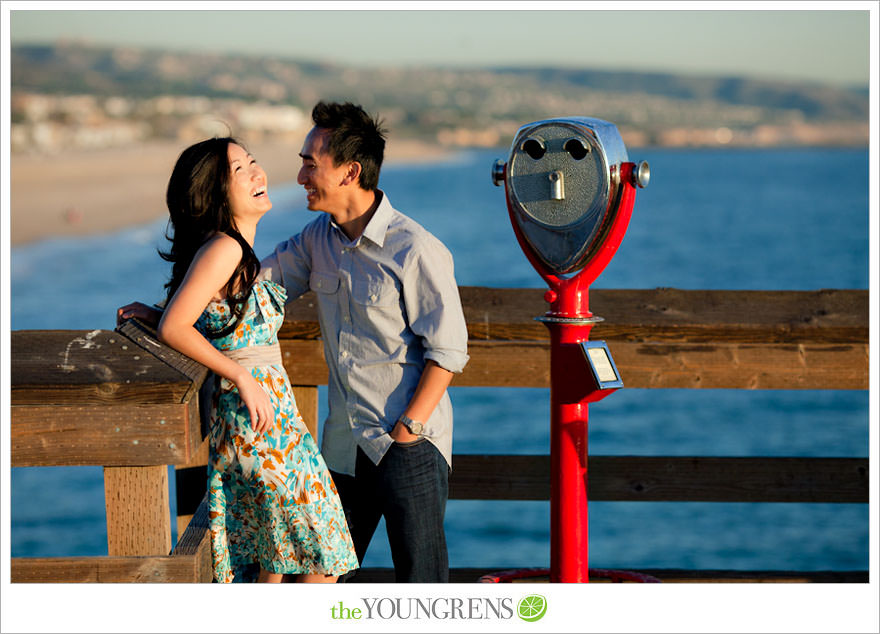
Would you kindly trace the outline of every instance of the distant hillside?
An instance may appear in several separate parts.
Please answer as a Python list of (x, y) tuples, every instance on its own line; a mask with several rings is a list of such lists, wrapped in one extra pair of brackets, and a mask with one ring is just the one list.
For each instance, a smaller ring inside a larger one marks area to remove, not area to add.
[(490, 144), (507, 137), (523, 123), (544, 118), (571, 115), (593, 116), (613, 121), (641, 144), (701, 144), (721, 128), (734, 131), (746, 143), (802, 142), (801, 137), (821, 143), (867, 143), (868, 92), (817, 84), (608, 71), (549, 68), (491, 68), (468, 70), (436, 68), (403, 69), (399, 68), (361, 69), (259, 56), (199, 54), (128, 48), (101, 48), (75, 44), (50, 46), (14, 46), (11, 50), (11, 85), (13, 94), (34, 93), (54, 95), (85, 94), (100, 97), (120, 96), (129, 99), (148, 99), (162, 95), (233, 99), (296, 106), (307, 112), (318, 99), (353, 100), (380, 114), (397, 134), (453, 144)]
[(795, 110), (801, 112), (809, 119), (866, 119), (868, 115), (868, 89), (856, 90), (805, 82), (754, 80), (735, 77), (699, 77), (653, 73), (617, 72), (590, 70), (570, 70), (554, 68), (530, 69), (508, 68), (497, 71), (548, 85), (567, 84), (588, 87), (593, 90), (629, 94), (649, 94), (684, 100), (709, 100), (727, 104), (759, 106), (770, 109)]

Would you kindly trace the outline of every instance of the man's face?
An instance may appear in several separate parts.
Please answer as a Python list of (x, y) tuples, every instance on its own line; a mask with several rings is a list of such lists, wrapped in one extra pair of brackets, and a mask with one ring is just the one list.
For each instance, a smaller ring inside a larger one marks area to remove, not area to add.
[(324, 211), (332, 213), (345, 204), (344, 195), (344, 182), (349, 171), (349, 164), (334, 166), (332, 157), (326, 153), (327, 130), (315, 126), (306, 137), (300, 155), (302, 159), (302, 165), (296, 181), (306, 189), (308, 209), (315, 211)]

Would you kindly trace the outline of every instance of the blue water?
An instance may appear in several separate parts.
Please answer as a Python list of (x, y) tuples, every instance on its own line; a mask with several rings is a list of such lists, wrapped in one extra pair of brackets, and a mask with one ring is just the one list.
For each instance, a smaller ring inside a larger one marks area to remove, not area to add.
[[(631, 159), (650, 161), (653, 181), (638, 193), (630, 228), (614, 259), (593, 288), (644, 288), (810, 290), (825, 288), (868, 289), (868, 155), (866, 150), (648, 150), (630, 151)], [(868, 570), (868, 505), (828, 504), (595, 503), (590, 504), (590, 566), (616, 568), (656, 567), (789, 570)], [(868, 457), (868, 392), (855, 391), (623, 390), (590, 407), (590, 454), (595, 455), (829, 456)], [(163, 244), (164, 220), (106, 236), (46, 241), (11, 251), (11, 320), (13, 329), (113, 329), (116, 307), (133, 299), (153, 301), (161, 297), (168, 266), (155, 254)], [(381, 184), (395, 206), (420, 222), (447, 244), (455, 258), (457, 279), (460, 285), (540, 288), (544, 284), (517, 248), (501, 191), (491, 184), (490, 167), (506, 150), (468, 152), (439, 164), (385, 167)], [(11, 483), (11, 556), (106, 555), (102, 474), (99, 467), (13, 468)], [(447, 533), (452, 567), (502, 567), (549, 566), (549, 502), (451, 501), (447, 510)], [(453, 388), (456, 453), (549, 453), (548, 389)], [(296, 185), (270, 187), (274, 208), (261, 224), (255, 251), (265, 253), (312, 218)], [(381, 524), (363, 565), (391, 566), (390, 554)]]

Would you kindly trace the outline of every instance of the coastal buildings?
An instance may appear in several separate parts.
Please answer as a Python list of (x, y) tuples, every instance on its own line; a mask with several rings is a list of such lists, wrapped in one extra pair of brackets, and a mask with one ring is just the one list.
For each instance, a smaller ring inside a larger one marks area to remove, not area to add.
[(523, 122), (561, 116), (582, 115), (614, 121), (628, 147), (685, 147), (866, 146), (868, 142), (868, 93), (865, 89), (726, 77), (702, 77), (552, 68), (508, 68), (459, 70), (439, 68), (354, 68), (273, 58), (176, 53), (125, 48), (100, 48), (70, 43), (53, 46), (14, 46), (11, 51), (11, 151), (50, 153), (73, 149), (124, 146), (152, 140), (186, 141), (209, 134), (230, 132), (254, 142), (300, 138), (308, 126), (308, 112), (319, 99), (356, 101), (382, 117), (396, 139), (412, 139), (445, 147), (492, 147), (504, 145)]

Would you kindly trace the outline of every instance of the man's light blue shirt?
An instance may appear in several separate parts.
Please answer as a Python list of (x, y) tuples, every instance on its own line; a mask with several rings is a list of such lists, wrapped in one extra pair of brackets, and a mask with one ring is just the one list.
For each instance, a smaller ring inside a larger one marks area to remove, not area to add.
[[(393, 442), (389, 433), (411, 400), (428, 359), (450, 372), (461, 373), (467, 361), (467, 331), (449, 250), (435, 237), (411, 219), (394, 209), (383, 192), (376, 190), (381, 201), (360, 238), (351, 241), (326, 212), (305, 227), (301, 233), (278, 245), (273, 253), (262, 261), (261, 276), (282, 284), (287, 289), (289, 302), (310, 289), (317, 295), (319, 318), (329, 372), (329, 412), (323, 428), (322, 454), (330, 470), (354, 476), (357, 445), (377, 464)], [(425, 425), (422, 435), (434, 444), (451, 466), (453, 420), (450, 398), (446, 392)]]

